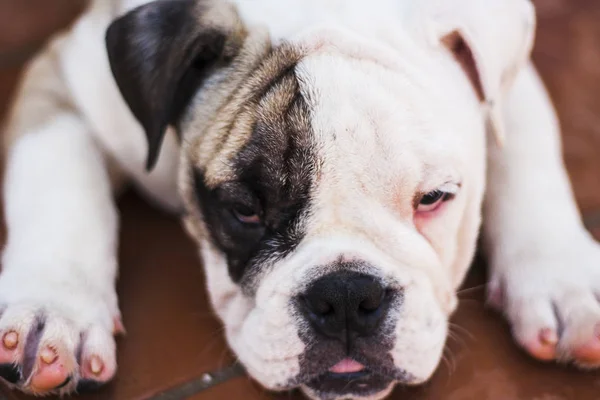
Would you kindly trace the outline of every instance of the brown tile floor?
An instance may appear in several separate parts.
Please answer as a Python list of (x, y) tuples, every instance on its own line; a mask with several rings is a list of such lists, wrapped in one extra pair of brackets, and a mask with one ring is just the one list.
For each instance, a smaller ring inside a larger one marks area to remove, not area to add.
[[(205, 372), (217, 371), (230, 366), (233, 360), (225, 345), (219, 324), (209, 310), (203, 287), (203, 276), (193, 247), (183, 233), (177, 221), (151, 208), (132, 194), (127, 194), (120, 202), (122, 225), (120, 258), (122, 271), (119, 286), (123, 315), (129, 335), (119, 340), (119, 373), (115, 381), (94, 395), (83, 396), (82, 399), (146, 399), (167, 388), (178, 387), (178, 395), (161, 399), (298, 399), (298, 394), (269, 395), (242, 375), (196, 395), (184, 396), (184, 388), (192, 386)], [(483, 307), (482, 270), (476, 267), (465, 286), (475, 288), (462, 292), (460, 308), (454, 319), (456, 339), (450, 340), (444, 363), (428, 385), (415, 389), (398, 389), (392, 399), (495, 400), (519, 399), (561, 400), (600, 399), (600, 373), (586, 373), (532, 361), (515, 347), (503, 319)], [(600, 159), (597, 155), (600, 151), (600, 3), (596, 0), (537, 0), (540, 19), (539, 35), (534, 57), (554, 99), (564, 128), (566, 160), (580, 205), (593, 223), (592, 229), (600, 239)], [(82, 2), (73, 0), (0, 0), (0, 115), (14, 86), (23, 57), (54, 29), (67, 23)], [(23, 399), (27, 397), (0, 389), (0, 398)]]

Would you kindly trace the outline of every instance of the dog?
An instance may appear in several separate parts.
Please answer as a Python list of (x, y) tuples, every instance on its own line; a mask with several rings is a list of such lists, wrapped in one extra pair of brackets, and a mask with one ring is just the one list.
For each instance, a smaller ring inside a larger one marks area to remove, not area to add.
[(158, 0), (93, 0), (71, 29), (53, 38), (26, 69), (4, 131), (6, 158), (4, 193), (7, 233), (0, 278), (0, 375), (15, 389), (34, 394), (69, 393), (99, 386), (116, 375), (115, 335), (123, 330), (115, 287), (118, 265), (116, 195), (130, 182), (155, 205), (176, 214), (198, 247), (213, 309), (224, 324), (227, 342), (252, 378), (271, 391), (300, 389), (312, 399), (382, 399), (397, 385), (418, 385), (428, 380), (440, 361), (460, 285), (473, 258), (480, 233), (489, 264), (488, 302), (508, 318), (516, 343), (535, 358), (591, 368), (600, 366), (600, 305), (600, 247), (584, 229), (562, 160), (559, 126), (550, 97), (530, 60), (536, 25), (535, 9), (529, 0)]

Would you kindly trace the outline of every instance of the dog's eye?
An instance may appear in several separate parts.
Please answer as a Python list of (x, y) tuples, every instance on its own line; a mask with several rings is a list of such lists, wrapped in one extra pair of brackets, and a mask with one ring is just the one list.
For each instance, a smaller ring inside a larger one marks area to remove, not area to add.
[(417, 209), (418, 212), (430, 212), (436, 210), (442, 203), (452, 199), (454, 196), (454, 194), (440, 190), (435, 190), (428, 193), (421, 197)]
[(231, 210), (233, 214), (237, 220), (244, 224), (251, 225), (257, 225), (261, 223), (261, 218), (258, 212), (254, 209), (250, 207), (240, 204), (238, 204), (233, 206)]

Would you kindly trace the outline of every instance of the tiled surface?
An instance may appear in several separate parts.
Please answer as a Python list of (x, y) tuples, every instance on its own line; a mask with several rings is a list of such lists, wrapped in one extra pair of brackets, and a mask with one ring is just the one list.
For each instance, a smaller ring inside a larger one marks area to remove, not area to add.
[[(116, 380), (101, 391), (83, 399), (144, 399), (161, 390), (178, 386), (207, 372), (227, 366), (234, 360), (225, 347), (220, 325), (210, 313), (203, 286), (203, 276), (193, 247), (175, 220), (154, 210), (130, 194), (120, 201), (122, 214), (120, 294), (123, 314), (128, 334), (119, 340), (119, 372)], [(456, 339), (450, 339), (445, 361), (429, 385), (416, 389), (398, 389), (393, 399), (493, 400), (522, 399), (564, 400), (600, 398), (600, 374), (579, 372), (533, 361), (516, 348), (502, 319), (485, 309), (482, 303), (483, 288), (479, 287), (462, 293), (460, 309), (454, 319)], [(580, 205), (592, 216), (600, 212), (600, 112), (600, 3), (596, 0), (537, 0), (540, 23), (534, 58), (555, 101), (564, 130), (566, 160)], [(66, 23), (81, 3), (75, 0), (0, 0), (0, 115), (17, 76), (19, 60), (57, 26)], [(298, 399), (297, 394), (269, 395), (245, 377), (239, 377), (194, 396), (192, 400), (215, 399)], [(478, 286), (482, 281), (481, 269), (476, 269), (467, 286)], [(25, 399), (21, 395), (5, 392), (10, 399)], [(594, 217), (599, 226), (593, 230), (600, 238), (600, 217)]]

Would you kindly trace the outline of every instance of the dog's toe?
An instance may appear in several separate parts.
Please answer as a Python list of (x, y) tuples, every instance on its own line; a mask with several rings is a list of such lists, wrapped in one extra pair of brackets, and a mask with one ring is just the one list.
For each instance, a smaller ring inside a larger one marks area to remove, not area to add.
[(583, 288), (579, 291), (575, 292), (567, 292), (562, 296), (557, 297), (554, 303), (557, 311), (557, 317), (561, 323), (562, 329), (559, 345), (559, 359), (567, 361), (572, 361), (576, 364), (583, 367), (591, 367), (600, 366), (600, 340), (598, 336), (598, 329), (600, 322), (600, 305), (590, 288)]
[(551, 361), (556, 359), (557, 352), (558, 336), (554, 329), (548, 328), (544, 328), (539, 331), (538, 335), (534, 335), (530, 340), (525, 341), (522, 344), (523, 348), (534, 357), (542, 361)]
[(59, 355), (55, 349), (46, 346), (38, 352), (38, 357), (37, 364), (33, 373), (29, 381), (30, 390), (35, 393), (39, 393), (43, 394), (66, 386), (71, 381), (71, 376), (74, 372), (73, 367), (70, 362), (66, 360), (64, 355)]
[(518, 343), (529, 353), (534, 357), (543, 361), (550, 361), (555, 359), (557, 355), (557, 348), (559, 340), (558, 329), (558, 323), (550, 301), (540, 296), (524, 297), (517, 297), (513, 291), (508, 291), (507, 296), (506, 303), (504, 307), (504, 311), (512, 323), (512, 328), (513, 334)]
[(116, 354), (115, 342), (111, 332), (95, 327), (87, 331), (83, 339), (82, 343), (80, 359), (80, 376), (82, 380), (92, 381), (96, 382), (100, 385), (110, 380), (115, 375), (117, 367), (115, 354)]
[(495, 270), (488, 290), (489, 304), (502, 311), (510, 321), (514, 337), (523, 349), (538, 360), (572, 363), (583, 368), (593, 368), (600, 367), (600, 304), (595, 293), (600, 293), (600, 252), (597, 245), (590, 246), (584, 243), (581, 248), (569, 255), (559, 254), (554, 257), (540, 257), (540, 259), (517, 260), (503, 264), (510, 267)]
[(575, 360), (579, 365), (585, 368), (591, 368), (600, 366), (600, 339), (597, 334), (584, 343), (574, 348), (572, 353)]
[(539, 297), (535, 299), (523, 299), (505, 310), (508, 317), (512, 324), (513, 333), (518, 343), (530, 354), (537, 359), (544, 361), (557, 360), (561, 362), (572, 362), (577, 365), (586, 368), (600, 367), (600, 306), (589, 289), (582, 289), (579, 293), (568, 292), (561, 296), (552, 297)]
[(109, 315), (103, 318), (93, 319), (76, 315), (47, 304), (38, 306), (31, 303), (22, 303), (17, 305), (5, 304), (4, 312), (0, 318), (0, 377), (10, 385), (30, 394), (39, 395), (72, 393), (77, 390), (98, 387), (110, 380), (116, 372), (116, 348), (113, 335), (113, 318)]

